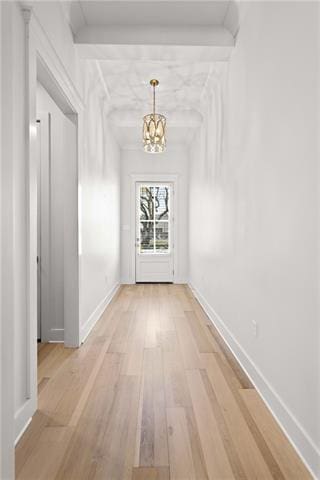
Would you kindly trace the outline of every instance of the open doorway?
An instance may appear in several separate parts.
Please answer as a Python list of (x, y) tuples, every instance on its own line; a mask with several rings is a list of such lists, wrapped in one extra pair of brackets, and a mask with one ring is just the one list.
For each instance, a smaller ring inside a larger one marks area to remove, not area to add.
[[(19, 193), (20, 215), (14, 220), (16, 224), (23, 221), (23, 227), (15, 232), (19, 241), (12, 251), (21, 256), (19, 261), (24, 270), (14, 270), (24, 290), (19, 291), (19, 298), (23, 299), (17, 330), (18, 334), (12, 337), (11, 349), (15, 355), (15, 361), (9, 365), (8, 376), (13, 378), (14, 404), (14, 431), (11, 438), (18, 440), (30, 421), (37, 408), (37, 347), (38, 273), (37, 259), (38, 253), (38, 234), (37, 221), (38, 203), (37, 154), (39, 154), (38, 133), (37, 88), (40, 83), (56, 106), (72, 126), (72, 135), (69, 140), (70, 153), (66, 155), (64, 165), (63, 207), (60, 214), (64, 224), (63, 275), (63, 338), (59, 340), (66, 346), (79, 346), (79, 272), (78, 223), (78, 145), (80, 135), (77, 131), (82, 128), (81, 117), (83, 109), (83, 104), (63, 65), (35, 15), (26, 9), (19, 23), (14, 20), (8, 10), (8, 24), (17, 23), (16, 27), (20, 34), (14, 35), (15, 30), (10, 30), (8, 39), (14, 36), (17, 54), (7, 56), (15, 59), (14, 68), (9, 61), (8, 68), (12, 68), (17, 82), (10, 86), (8, 104), (19, 106), (15, 111), (14, 117), (10, 117), (11, 126), (7, 133), (11, 135), (10, 145), (16, 141), (19, 149), (19, 167), (9, 166), (18, 169), (10, 172), (16, 175), (18, 183), (14, 188)], [(11, 194), (10, 205), (15, 205), (15, 200)], [(50, 108), (43, 111), (49, 119)], [(41, 317), (43, 317), (43, 303), (41, 304)], [(18, 5), (14, 14), (18, 18)], [(53, 144), (53, 134), (48, 145)], [(65, 130), (64, 139), (69, 134)], [(61, 334), (56, 327), (56, 334)], [(18, 246), (23, 244), (23, 250)], [(43, 329), (39, 335), (43, 336)], [(57, 144), (62, 141), (58, 138)], [(18, 236), (21, 231), (21, 240)], [(9, 39), (8, 46), (12, 43)], [(52, 153), (51, 147), (48, 154)]]
[(64, 343), (68, 346), (76, 346), (77, 340), (74, 326), (78, 323), (78, 193), (77, 181), (78, 177), (77, 162), (77, 116), (71, 113), (66, 113), (62, 110), (60, 100), (56, 101), (53, 90), (49, 92), (38, 79), (36, 96), (37, 110), (37, 221), (37, 340), (42, 343), (53, 342)]

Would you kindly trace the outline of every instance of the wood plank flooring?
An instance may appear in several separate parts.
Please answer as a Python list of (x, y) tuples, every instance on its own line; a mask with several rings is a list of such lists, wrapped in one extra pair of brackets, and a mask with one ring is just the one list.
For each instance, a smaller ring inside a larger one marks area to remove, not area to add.
[(39, 408), (16, 448), (16, 478), (23, 480), (207, 480), (255, 479), (303, 480), (311, 477), (259, 396), (186, 285), (123, 285), (80, 350), (66, 349), (60, 344), (39, 345), (38, 357)]

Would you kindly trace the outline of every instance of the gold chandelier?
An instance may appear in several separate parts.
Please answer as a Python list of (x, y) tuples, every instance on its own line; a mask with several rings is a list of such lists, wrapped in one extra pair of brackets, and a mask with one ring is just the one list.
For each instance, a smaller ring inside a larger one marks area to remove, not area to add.
[(159, 85), (159, 81), (155, 79), (151, 79), (150, 83), (153, 88), (153, 112), (143, 117), (143, 138), (144, 150), (149, 153), (160, 153), (164, 151), (166, 146), (165, 129), (166, 131), (166, 119), (163, 115), (156, 113), (155, 106), (155, 88)]

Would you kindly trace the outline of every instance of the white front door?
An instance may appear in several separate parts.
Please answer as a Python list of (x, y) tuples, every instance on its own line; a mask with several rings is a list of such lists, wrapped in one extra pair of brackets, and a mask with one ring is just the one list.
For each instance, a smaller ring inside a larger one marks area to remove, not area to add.
[(173, 282), (173, 254), (173, 185), (169, 183), (140, 182), (136, 184), (136, 282)]

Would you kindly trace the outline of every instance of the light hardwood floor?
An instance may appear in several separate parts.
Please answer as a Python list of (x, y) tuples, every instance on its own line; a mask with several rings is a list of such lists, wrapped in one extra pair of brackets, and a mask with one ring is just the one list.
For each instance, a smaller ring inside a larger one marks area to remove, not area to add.
[(188, 288), (183, 285), (134, 285), (122, 287), (82, 347), (76, 350), (66, 349), (60, 344), (43, 344), (39, 350), (39, 408), (16, 448), (16, 475), (17, 479), (72, 480), (132, 480), (275, 479), (301, 480), (311, 478), (259, 396)]

